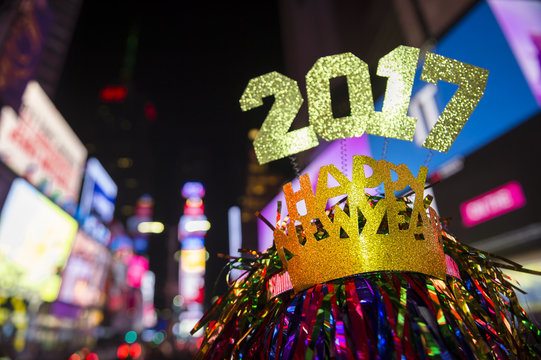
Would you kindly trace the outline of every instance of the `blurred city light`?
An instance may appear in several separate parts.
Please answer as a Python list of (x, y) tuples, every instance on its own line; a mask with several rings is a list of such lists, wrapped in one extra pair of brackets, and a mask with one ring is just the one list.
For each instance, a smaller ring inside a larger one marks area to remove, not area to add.
[(122, 157), (117, 160), (117, 166), (120, 168), (129, 168), (133, 165), (133, 161), (131, 158), (127, 157)]
[(147, 102), (144, 106), (144, 110), (146, 119), (150, 122), (155, 122), (157, 117), (157, 113), (155, 105), (151, 102)]
[(211, 225), (209, 221), (205, 220), (191, 220), (193, 221), (186, 222), (184, 227), (187, 232), (192, 232), (207, 231), (210, 229)]
[(127, 95), (127, 89), (125, 86), (119, 85), (111, 85), (104, 88), (100, 91), (100, 99), (105, 102), (121, 102), (125, 100)]
[(135, 343), (130, 346), (129, 353), (131, 357), (131, 358), (136, 359), (141, 355), (142, 349), (140, 344), (136, 343)]
[(187, 199), (192, 198), (203, 198), (205, 194), (205, 189), (202, 183), (200, 182), (186, 182), (183, 186), (181, 192), (183, 197)]
[(153, 337), (152, 341), (157, 345), (161, 344), (165, 339), (163, 332), (156, 332)]
[(137, 333), (134, 331), (128, 331), (125, 335), (125, 339), (126, 343), (130, 344), (134, 343), (137, 339)]
[(141, 339), (145, 342), (151, 342), (155, 333), (155, 330), (151, 329), (144, 329), (141, 335)]
[(129, 345), (124, 343), (119, 346), (117, 350), (117, 357), (120, 359), (126, 359), (129, 355), (130, 349)]
[(164, 224), (160, 222), (142, 222), (137, 225), (137, 230), (141, 233), (153, 233), (158, 234), (163, 232), (164, 228)]
[(183, 301), (182, 300), (182, 296), (180, 295), (176, 295), (173, 299), (173, 304), (178, 307), (182, 306)]
[(248, 138), (252, 141), (256, 138), (259, 132), (259, 129), (253, 128), (249, 130), (247, 136), (248, 134)]

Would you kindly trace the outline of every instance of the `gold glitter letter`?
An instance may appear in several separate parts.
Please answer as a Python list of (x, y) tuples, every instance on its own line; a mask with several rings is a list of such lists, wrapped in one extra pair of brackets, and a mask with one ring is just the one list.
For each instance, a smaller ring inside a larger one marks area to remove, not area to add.
[[(317, 133), (326, 140), (330, 141), (341, 138), (358, 137), (364, 133), (374, 107), (373, 103), (372, 92), (367, 64), (351, 53), (345, 53), (323, 57), (317, 60), (306, 76), (309, 117), (310, 121)], [(351, 112), (350, 116), (335, 119), (332, 114), (329, 80), (341, 76), (346, 76), (348, 86)]]
[(424, 147), (442, 152), (447, 152), (477, 105), (484, 93), (488, 76), (488, 70), (484, 69), (432, 53), (427, 53), (421, 76), (421, 80), (434, 84), (440, 80), (459, 85), (459, 87), (439, 117), (438, 121), (428, 136), (423, 144)]
[(367, 131), (369, 134), (411, 141), (413, 140), (417, 118), (407, 116), (407, 115), (419, 54), (419, 49), (411, 47), (399, 46), (383, 57), (379, 61), (377, 71), (378, 76), (388, 77), (387, 85), (382, 110), (382, 112), (373, 112), (369, 127)]
[(277, 72), (272, 72), (250, 80), (240, 100), (241, 110), (246, 111), (263, 105), (262, 98), (273, 95), (275, 100), (254, 142), (254, 147), (259, 163), (263, 164), (275, 160), (312, 148), (319, 144), (317, 137), (311, 125), (289, 132), (288, 131), (303, 101), (297, 82)]

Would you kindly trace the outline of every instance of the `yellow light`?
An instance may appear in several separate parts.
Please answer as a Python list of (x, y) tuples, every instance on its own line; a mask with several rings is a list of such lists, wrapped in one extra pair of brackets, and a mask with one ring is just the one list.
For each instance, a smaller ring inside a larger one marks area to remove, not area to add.
[(193, 249), (181, 250), (181, 256), (180, 260), (181, 268), (184, 272), (189, 273), (203, 274), (205, 271), (206, 254), (207, 252), (204, 247), (200, 249)]
[(163, 232), (164, 228), (164, 227), (163, 223), (159, 222), (142, 222), (138, 224), (137, 229), (140, 233), (153, 233), (158, 234)]
[(186, 205), (189, 207), (201, 207), (203, 203), (204, 202), (200, 199), (195, 201), (190, 200), (192, 199), (187, 199), (186, 201)]
[(188, 233), (189, 232), (208, 231), (209, 230), (211, 226), (209, 221), (205, 220), (192, 220), (194, 221), (190, 221), (185, 224), (185, 229)]
[(254, 128), (248, 131), (248, 137), (251, 141), (255, 140), (255, 139), (257, 136), (259, 132), (259, 130)]
[(117, 166), (120, 168), (128, 168), (132, 167), (133, 163), (133, 161), (131, 158), (127, 157), (122, 157), (117, 160)]

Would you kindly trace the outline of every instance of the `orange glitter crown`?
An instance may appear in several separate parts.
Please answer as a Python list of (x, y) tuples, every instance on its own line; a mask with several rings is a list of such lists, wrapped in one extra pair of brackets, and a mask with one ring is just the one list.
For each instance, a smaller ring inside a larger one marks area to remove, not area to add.
[[(278, 253), (289, 274), (295, 292), (299, 292), (316, 284), (347, 276), (376, 271), (409, 271), (422, 273), (439, 278), (446, 278), (446, 262), (441, 239), (441, 225), (434, 209), (429, 206), (431, 197), (424, 198), (424, 189), (428, 168), (421, 167), (416, 178), (403, 163), (398, 166), (384, 160), (377, 161), (367, 156), (353, 156), (353, 175), (351, 181), (332, 164), (320, 168), (315, 195), (308, 174), (300, 175), (300, 191), (294, 191), (291, 182), (283, 186), (290, 220), (279, 223), (274, 232), (275, 242)], [(396, 196), (394, 192), (399, 192), (409, 187), (415, 195), (413, 202)], [(385, 196), (380, 197), (370, 196), (365, 190), (379, 186), (383, 183)], [(327, 210), (327, 203), (331, 199), (345, 194), (346, 201)], [(297, 205), (305, 202), (306, 213), (301, 216)], [(338, 186), (328, 187), (329, 175), (336, 180)], [(372, 174), (367, 176), (365, 166), (371, 167)], [(393, 171), (397, 176), (397, 180), (393, 180)]]

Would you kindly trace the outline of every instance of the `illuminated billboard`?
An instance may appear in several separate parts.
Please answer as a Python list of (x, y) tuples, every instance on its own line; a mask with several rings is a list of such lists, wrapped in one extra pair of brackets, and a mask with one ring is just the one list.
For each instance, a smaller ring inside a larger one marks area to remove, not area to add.
[[(183, 300), (183, 304), (186, 310), (179, 315), (180, 324), (186, 324), (186, 321), (190, 322), (192, 316), (199, 319), (203, 314), (203, 307), (205, 283), (205, 271), (207, 256), (207, 252), (204, 245), (204, 239), (208, 230), (210, 229), (210, 223), (204, 214), (204, 206), (202, 198), (205, 196), (205, 189), (202, 183), (198, 182), (186, 182), (182, 188), (182, 194), (186, 199), (184, 208), (184, 212), (179, 221), (178, 232), (178, 239), (181, 244), (179, 267), (178, 284), (179, 295)], [(190, 319), (186, 318), (187, 315)]]
[(532, 161), (531, 154), (541, 154), (541, 143), (538, 138), (541, 133), (541, 113), (540, 113), (476, 152), (465, 157), (462, 170), (434, 186), (434, 191), (442, 217), (450, 218), (447, 224), (448, 231), (461, 241), (483, 250), (507, 257), (512, 253), (528, 252), (541, 246), (541, 209), (538, 205), (541, 201), (541, 188), (539, 184), (541, 169)]
[(140, 288), (144, 274), (148, 271), (149, 267), (149, 261), (145, 257), (138, 255), (132, 255), (128, 262), (128, 265), (126, 279), (127, 285), (128, 285), (134, 288)]
[(101, 221), (106, 224), (112, 221), (114, 215), (115, 203), (118, 188), (107, 172), (96, 158), (89, 158), (86, 165), (84, 180), (79, 207), (78, 214), (79, 218), (85, 218), (91, 215), (95, 216)]
[(504, 185), (498, 187), (465, 202), (460, 205), (460, 210), (462, 217), (462, 222), (464, 226), (471, 227), (502, 215), (522, 207), (526, 204), (526, 199), (522, 188), (519, 182), (515, 181), (511, 181)]
[(79, 230), (76, 235), (68, 261), (63, 271), (60, 291), (58, 296), (58, 300), (82, 307), (97, 306), (101, 306), (104, 298), (102, 295), (110, 264), (111, 256), (107, 248), (97, 242)]
[(1, 110), (0, 119), (0, 159), (18, 174), (29, 180), (32, 184), (43, 189), (44, 194), (57, 199), (60, 204), (73, 204), (77, 203), (83, 171), (87, 155), (87, 150), (44, 92), (37, 82), (33, 81), (28, 83), (24, 93), (21, 108), (18, 115), (13, 108), (4, 106)]
[(66, 263), (77, 228), (77, 224), (74, 219), (49, 200), (23, 179), (16, 179), (13, 183), (7, 197), (0, 216), (0, 287), (11, 293), (20, 293), (26, 295), (39, 295), (43, 301), (51, 301), (56, 300), (60, 286), (60, 273)]

